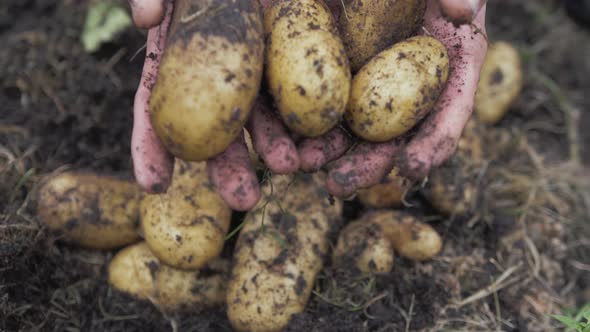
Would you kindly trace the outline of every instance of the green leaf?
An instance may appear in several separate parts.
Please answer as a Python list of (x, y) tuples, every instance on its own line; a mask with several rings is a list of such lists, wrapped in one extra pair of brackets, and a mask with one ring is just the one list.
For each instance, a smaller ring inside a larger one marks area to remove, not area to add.
[(579, 323), (577, 321), (570, 317), (561, 315), (552, 315), (550, 316), (559, 321), (565, 325), (569, 328), (577, 329), (579, 327)]
[(93, 5), (89, 8), (81, 38), (84, 47), (87, 52), (94, 52), (99, 49), (102, 44), (113, 40), (117, 34), (123, 31), (132, 24), (132, 20), (126, 10), (118, 6), (102, 1)]

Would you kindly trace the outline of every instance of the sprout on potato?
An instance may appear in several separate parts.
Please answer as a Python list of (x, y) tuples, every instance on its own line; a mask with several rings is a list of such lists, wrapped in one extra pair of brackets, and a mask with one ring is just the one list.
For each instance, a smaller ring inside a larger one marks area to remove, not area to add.
[(134, 183), (107, 176), (97, 175), (85, 172), (65, 172), (46, 179), (39, 189), (38, 194), (37, 214), (40, 220), (52, 231), (60, 234), (63, 240), (86, 248), (107, 250), (116, 248), (139, 241), (140, 237), (138, 233), (139, 217), (139, 204), (141, 196), (140, 188)]

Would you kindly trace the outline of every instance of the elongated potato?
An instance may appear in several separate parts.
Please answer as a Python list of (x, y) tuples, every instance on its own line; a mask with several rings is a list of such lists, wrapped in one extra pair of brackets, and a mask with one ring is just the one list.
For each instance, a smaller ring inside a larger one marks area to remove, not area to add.
[(265, 31), (267, 35), (266, 59), (267, 63), (266, 75), (269, 83), (269, 87), (283, 120), (289, 128), (299, 134), (309, 137), (315, 137), (324, 134), (336, 125), (344, 114), (349, 95), (351, 77), (349, 65), (343, 44), (339, 36), (332, 14), (322, 0), (280, 0), (274, 2), (265, 12)]
[(389, 273), (392, 268), (394, 251), (406, 258), (418, 261), (430, 259), (437, 255), (442, 248), (442, 240), (439, 234), (430, 226), (421, 222), (413, 215), (399, 211), (389, 210), (380, 210), (363, 214), (358, 220), (349, 224), (341, 231), (336, 248), (333, 254), (333, 260), (337, 266), (344, 266), (354, 264), (364, 273)]
[(171, 185), (166, 193), (157, 195), (146, 195), (141, 203), (141, 223), (145, 241), (156, 257), (166, 264), (180, 269), (198, 269), (219, 256), (223, 248), (224, 240), (230, 224), (231, 216), (231, 210), (215, 190), (208, 177), (205, 162), (185, 162), (177, 159)]
[(121, 291), (141, 299), (148, 300), (163, 310), (171, 311), (206, 307), (224, 304), (225, 299), (226, 277), (229, 268), (229, 262), (219, 258), (210, 262), (199, 270), (188, 271), (176, 269), (161, 263), (144, 242), (140, 242), (124, 249), (117, 253), (108, 266), (108, 281), (111, 286)]
[(454, 156), (441, 166), (431, 171), (428, 182), (422, 192), (431, 205), (441, 213), (448, 216), (461, 216), (466, 214), (474, 209), (477, 200), (478, 192), (476, 181), (479, 176), (483, 160), (481, 131), (482, 129), (476, 119), (473, 116), (468, 122), (458, 143), (457, 151)]
[(378, 142), (388, 141), (405, 133), (410, 129), (429, 112), (436, 102), (446, 83), (448, 76), (449, 60), (445, 46), (434, 38), (427, 36), (418, 36), (404, 40), (381, 52), (369, 61), (353, 78), (350, 96), (345, 117), (350, 127), (355, 134), (366, 140)]
[(491, 44), (489, 48), (482, 68), (475, 101), (475, 108), (478, 118), (484, 123), (491, 124), (495, 124), (503, 117), (522, 90), (523, 82), (523, 77), (521, 61), (518, 51), (510, 43), (500, 41)]
[(46, 179), (39, 189), (38, 196), (37, 214), (40, 220), (52, 231), (62, 235), (65, 241), (87, 248), (108, 250), (136, 242), (140, 240), (137, 229), (139, 224), (139, 207), (141, 195), (141, 189), (134, 183), (107, 176), (101, 176), (85, 172), (65, 172)]
[(227, 147), (240, 133), (253, 105), (260, 86), (263, 63), (263, 34), (261, 10), (257, 1), (245, 0), (176, 0), (166, 48), (162, 58), (157, 79), (150, 101), (151, 119), (155, 132), (167, 149), (178, 158), (191, 161), (203, 161), (224, 151)]
[(323, 265), (323, 261), (328, 249), (328, 235), (339, 223), (342, 203), (332, 198), (325, 189), (325, 173), (299, 174), (294, 176), (278, 175), (272, 176), (262, 187), (263, 196), (258, 205), (247, 215), (235, 248), (233, 267), (227, 295), (228, 316), (233, 327), (239, 331), (281, 331), (294, 315), (303, 311), (308, 300), (317, 275)]
[(409, 190), (412, 184), (410, 180), (399, 175), (399, 170), (395, 167), (381, 183), (368, 188), (357, 191), (357, 196), (362, 204), (367, 207), (374, 208), (383, 208), (398, 207), (402, 205), (402, 200), (407, 190)]
[(338, 24), (347, 53), (349, 57), (352, 71), (357, 71), (374, 56), (388, 47), (411, 36), (420, 26), (426, 9), (426, 0), (348, 0), (343, 2), (345, 14), (341, 15)]
[(367, 273), (389, 273), (392, 269), (394, 261), (394, 251), (390, 240), (387, 238), (379, 225), (373, 223), (357, 222), (352, 222), (341, 231), (337, 245), (334, 250), (332, 259), (335, 266), (349, 269), (354, 265), (360, 272)]

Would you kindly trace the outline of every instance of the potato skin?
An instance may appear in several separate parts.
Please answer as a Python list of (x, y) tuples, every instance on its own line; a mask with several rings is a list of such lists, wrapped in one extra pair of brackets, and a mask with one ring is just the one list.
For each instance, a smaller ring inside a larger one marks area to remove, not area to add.
[(280, 331), (286, 327), (292, 316), (303, 311), (308, 300), (317, 275), (323, 266), (323, 261), (328, 249), (328, 234), (339, 224), (342, 203), (332, 198), (325, 189), (325, 173), (312, 174), (274, 175), (263, 185), (262, 191), (263, 197), (257, 206), (247, 215), (235, 248), (232, 274), (228, 286), (227, 302), (229, 319), (235, 330), (242, 331)]
[(226, 275), (229, 268), (229, 261), (218, 259), (211, 262), (200, 270), (187, 271), (174, 268), (161, 263), (151, 251), (145, 242), (140, 242), (123, 249), (117, 253), (108, 266), (108, 282), (113, 287), (138, 298), (150, 301), (161, 309), (167, 311), (192, 310), (199, 308), (220, 305), (225, 301), (225, 289)]
[(354, 133), (365, 140), (379, 142), (387, 141), (405, 133), (410, 129), (429, 112), (436, 102), (446, 83), (449, 69), (449, 60), (446, 48), (437, 40), (428, 36), (417, 36), (402, 41), (383, 51), (370, 60), (353, 78), (349, 102), (345, 116), (346, 121)]
[(257, 1), (245, 0), (220, 0), (212, 2), (205, 0), (177, 0), (167, 42), (150, 102), (151, 121), (156, 133), (168, 151), (180, 159), (191, 161), (203, 161), (224, 151), (240, 133), (253, 105), (261, 83), (263, 60), (263, 35), (261, 10)]
[(475, 102), (475, 108), (477, 116), (483, 123), (490, 124), (494, 124), (500, 121), (514, 101), (521, 92), (523, 84), (523, 77), (521, 60), (518, 52), (510, 43), (499, 41), (490, 45), (481, 72)]
[(367, 223), (363, 220), (348, 223), (345, 228), (341, 230), (337, 244), (334, 250), (332, 260), (334, 265), (339, 268), (351, 269), (354, 265), (361, 273), (387, 273), (391, 272), (394, 261), (394, 251), (391, 242), (385, 235), (379, 225), (372, 223)]
[(107, 250), (116, 248), (139, 241), (140, 237), (137, 230), (139, 223), (139, 204), (141, 196), (141, 190), (136, 184), (129, 181), (124, 181), (113, 177), (96, 175), (88, 172), (65, 172), (45, 179), (39, 190), (38, 195), (37, 216), (52, 231), (62, 234), (65, 241), (85, 248)]
[(449, 160), (439, 167), (431, 171), (428, 182), (422, 192), (424, 196), (437, 211), (447, 216), (463, 216), (473, 209), (476, 203), (478, 193), (478, 189), (476, 183), (483, 162), (482, 135), (482, 126), (473, 116), (468, 122), (459, 141), (456, 153)]
[(420, 27), (426, 8), (426, 0), (346, 0), (344, 4), (345, 12), (340, 16), (338, 24), (350, 62), (353, 73), (357, 71), (374, 56), (388, 47), (409, 37)]
[(166, 193), (157, 195), (146, 195), (141, 203), (141, 222), (145, 240), (151, 251), (164, 263), (173, 267), (183, 269), (198, 269), (219, 256), (223, 248), (224, 240), (230, 224), (231, 216), (231, 210), (215, 190), (208, 177), (205, 162), (185, 162), (177, 159), (171, 185)]
[(410, 189), (412, 184), (410, 180), (399, 175), (399, 170), (395, 167), (381, 183), (377, 184), (366, 189), (362, 189), (357, 192), (357, 196), (359, 200), (365, 207), (374, 208), (384, 208), (397, 207), (401, 206), (404, 194)]
[(320, 0), (278, 0), (265, 10), (264, 20), (267, 44), (265, 55), (267, 63), (266, 74), (270, 91), (277, 105), (280, 115), (287, 126), (296, 133), (308, 137), (317, 137), (327, 132), (341, 120), (349, 97), (351, 76), (347, 56), (331, 13), (326, 5)]

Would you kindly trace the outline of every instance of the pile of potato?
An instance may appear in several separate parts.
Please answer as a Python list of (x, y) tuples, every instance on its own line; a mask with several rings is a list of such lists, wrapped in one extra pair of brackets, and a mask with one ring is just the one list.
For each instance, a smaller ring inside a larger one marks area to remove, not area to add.
[[(263, 13), (256, 0), (209, 1), (177, 0), (167, 44), (151, 101), (153, 127), (166, 148), (177, 157), (171, 187), (163, 194), (144, 194), (134, 183), (111, 177), (79, 172), (66, 172), (47, 178), (38, 191), (38, 217), (58, 239), (86, 248), (105, 250), (120, 249), (108, 265), (108, 281), (114, 288), (150, 302), (167, 311), (188, 310), (216, 305), (225, 306), (232, 326), (239, 331), (281, 331), (295, 315), (304, 311), (317, 276), (327, 261), (334, 267), (355, 268), (364, 273), (391, 273), (395, 254), (414, 261), (430, 260), (441, 252), (444, 242), (435, 229), (404, 209), (404, 197), (417, 186), (393, 169), (381, 184), (359, 191), (357, 198), (367, 208), (356, 221), (342, 220), (342, 202), (328, 194), (323, 171), (310, 174), (270, 175), (263, 180), (261, 201), (240, 221), (238, 238), (231, 258), (221, 258), (233, 215), (208, 178), (205, 160), (220, 153), (240, 134), (262, 86), (267, 88), (286, 127), (298, 135), (315, 138), (342, 123), (363, 140), (382, 142), (404, 135), (429, 113), (444, 88), (449, 74), (449, 59), (444, 45), (432, 37), (417, 34), (426, 8), (426, 0), (345, 0), (346, 14), (336, 20), (322, 0), (277, 0)], [(477, 200), (476, 180), (462, 176), (476, 171), (483, 161), (479, 122), (470, 121), (453, 160), (431, 174), (422, 193), (435, 209), (448, 216), (469, 214)], [(517, 55), (504, 43), (491, 48), (484, 70), (477, 106), (479, 116), (487, 123), (497, 122), (515, 98), (522, 83)], [(340, 231), (336, 243), (330, 243), (330, 234)], [(252, 161), (259, 161), (255, 153), (250, 149)]]

